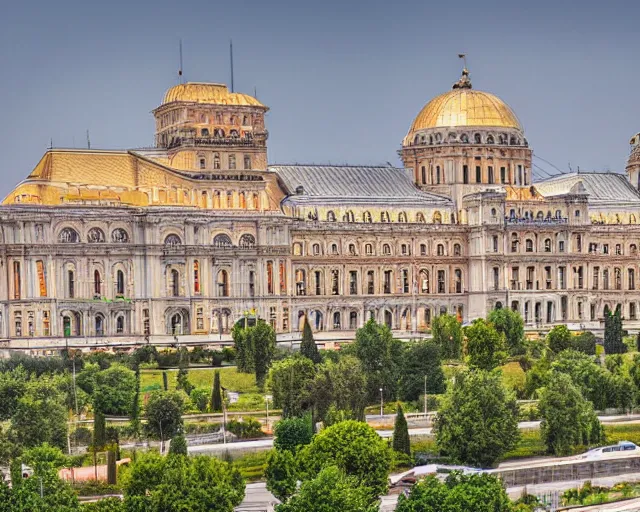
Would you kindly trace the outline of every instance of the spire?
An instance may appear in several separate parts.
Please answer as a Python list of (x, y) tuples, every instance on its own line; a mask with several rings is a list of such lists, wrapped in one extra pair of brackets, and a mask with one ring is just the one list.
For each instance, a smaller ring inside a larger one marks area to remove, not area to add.
[(469, 70), (467, 69), (466, 58), (466, 54), (458, 54), (458, 57), (464, 61), (464, 64), (461, 77), (458, 81), (453, 84), (453, 89), (471, 89), (472, 85), (469, 76)]

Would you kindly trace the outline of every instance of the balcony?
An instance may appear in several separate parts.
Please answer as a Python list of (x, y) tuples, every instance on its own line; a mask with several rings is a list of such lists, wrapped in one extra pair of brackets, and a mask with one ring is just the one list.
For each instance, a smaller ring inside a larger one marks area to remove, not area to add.
[(168, 146), (168, 149), (179, 147), (222, 146), (234, 146), (257, 147), (264, 147), (266, 139), (265, 135), (258, 134), (254, 137), (176, 137), (172, 139)]

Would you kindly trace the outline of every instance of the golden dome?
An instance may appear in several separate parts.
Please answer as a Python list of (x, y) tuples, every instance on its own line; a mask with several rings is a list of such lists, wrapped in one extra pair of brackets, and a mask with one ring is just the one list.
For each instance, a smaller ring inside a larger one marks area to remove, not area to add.
[(187, 82), (170, 88), (165, 94), (162, 105), (174, 102), (186, 102), (207, 104), (264, 107), (256, 98), (246, 94), (229, 92), (227, 86), (223, 84), (192, 82)]
[(462, 79), (454, 85), (454, 89), (431, 100), (421, 111), (415, 119), (408, 133), (407, 140), (411, 139), (413, 134), (419, 130), (442, 127), (484, 127), (513, 128), (522, 131), (522, 127), (516, 115), (508, 105), (495, 95), (481, 91), (473, 90), (468, 79), (468, 73), (465, 69)]

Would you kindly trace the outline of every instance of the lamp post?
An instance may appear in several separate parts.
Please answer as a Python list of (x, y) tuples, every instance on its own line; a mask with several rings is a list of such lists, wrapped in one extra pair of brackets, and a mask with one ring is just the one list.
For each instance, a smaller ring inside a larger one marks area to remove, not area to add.
[(380, 415), (382, 418), (383, 414), (383, 409), (384, 405), (383, 400), (383, 389), (382, 387), (379, 389), (380, 393)]
[(266, 427), (268, 431), (269, 429), (269, 400), (272, 398), (271, 395), (265, 395), (266, 411)]
[(427, 375), (425, 375), (424, 378), (424, 411), (425, 419), (426, 421), (427, 409)]

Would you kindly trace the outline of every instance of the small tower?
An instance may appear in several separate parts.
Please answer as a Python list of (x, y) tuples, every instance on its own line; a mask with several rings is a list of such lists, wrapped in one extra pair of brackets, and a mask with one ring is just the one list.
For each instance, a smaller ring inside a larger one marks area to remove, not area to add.
[(631, 149), (630, 155), (627, 162), (626, 169), (629, 180), (633, 187), (640, 191), (640, 133), (638, 133), (632, 137), (630, 141)]
[(265, 114), (269, 109), (250, 95), (232, 92), (224, 84), (187, 82), (170, 88), (165, 95), (162, 105), (153, 111), (156, 121), (156, 132), (155, 137), (156, 147), (166, 149), (170, 167), (188, 171), (267, 170), (266, 142), (268, 135), (265, 125)]

